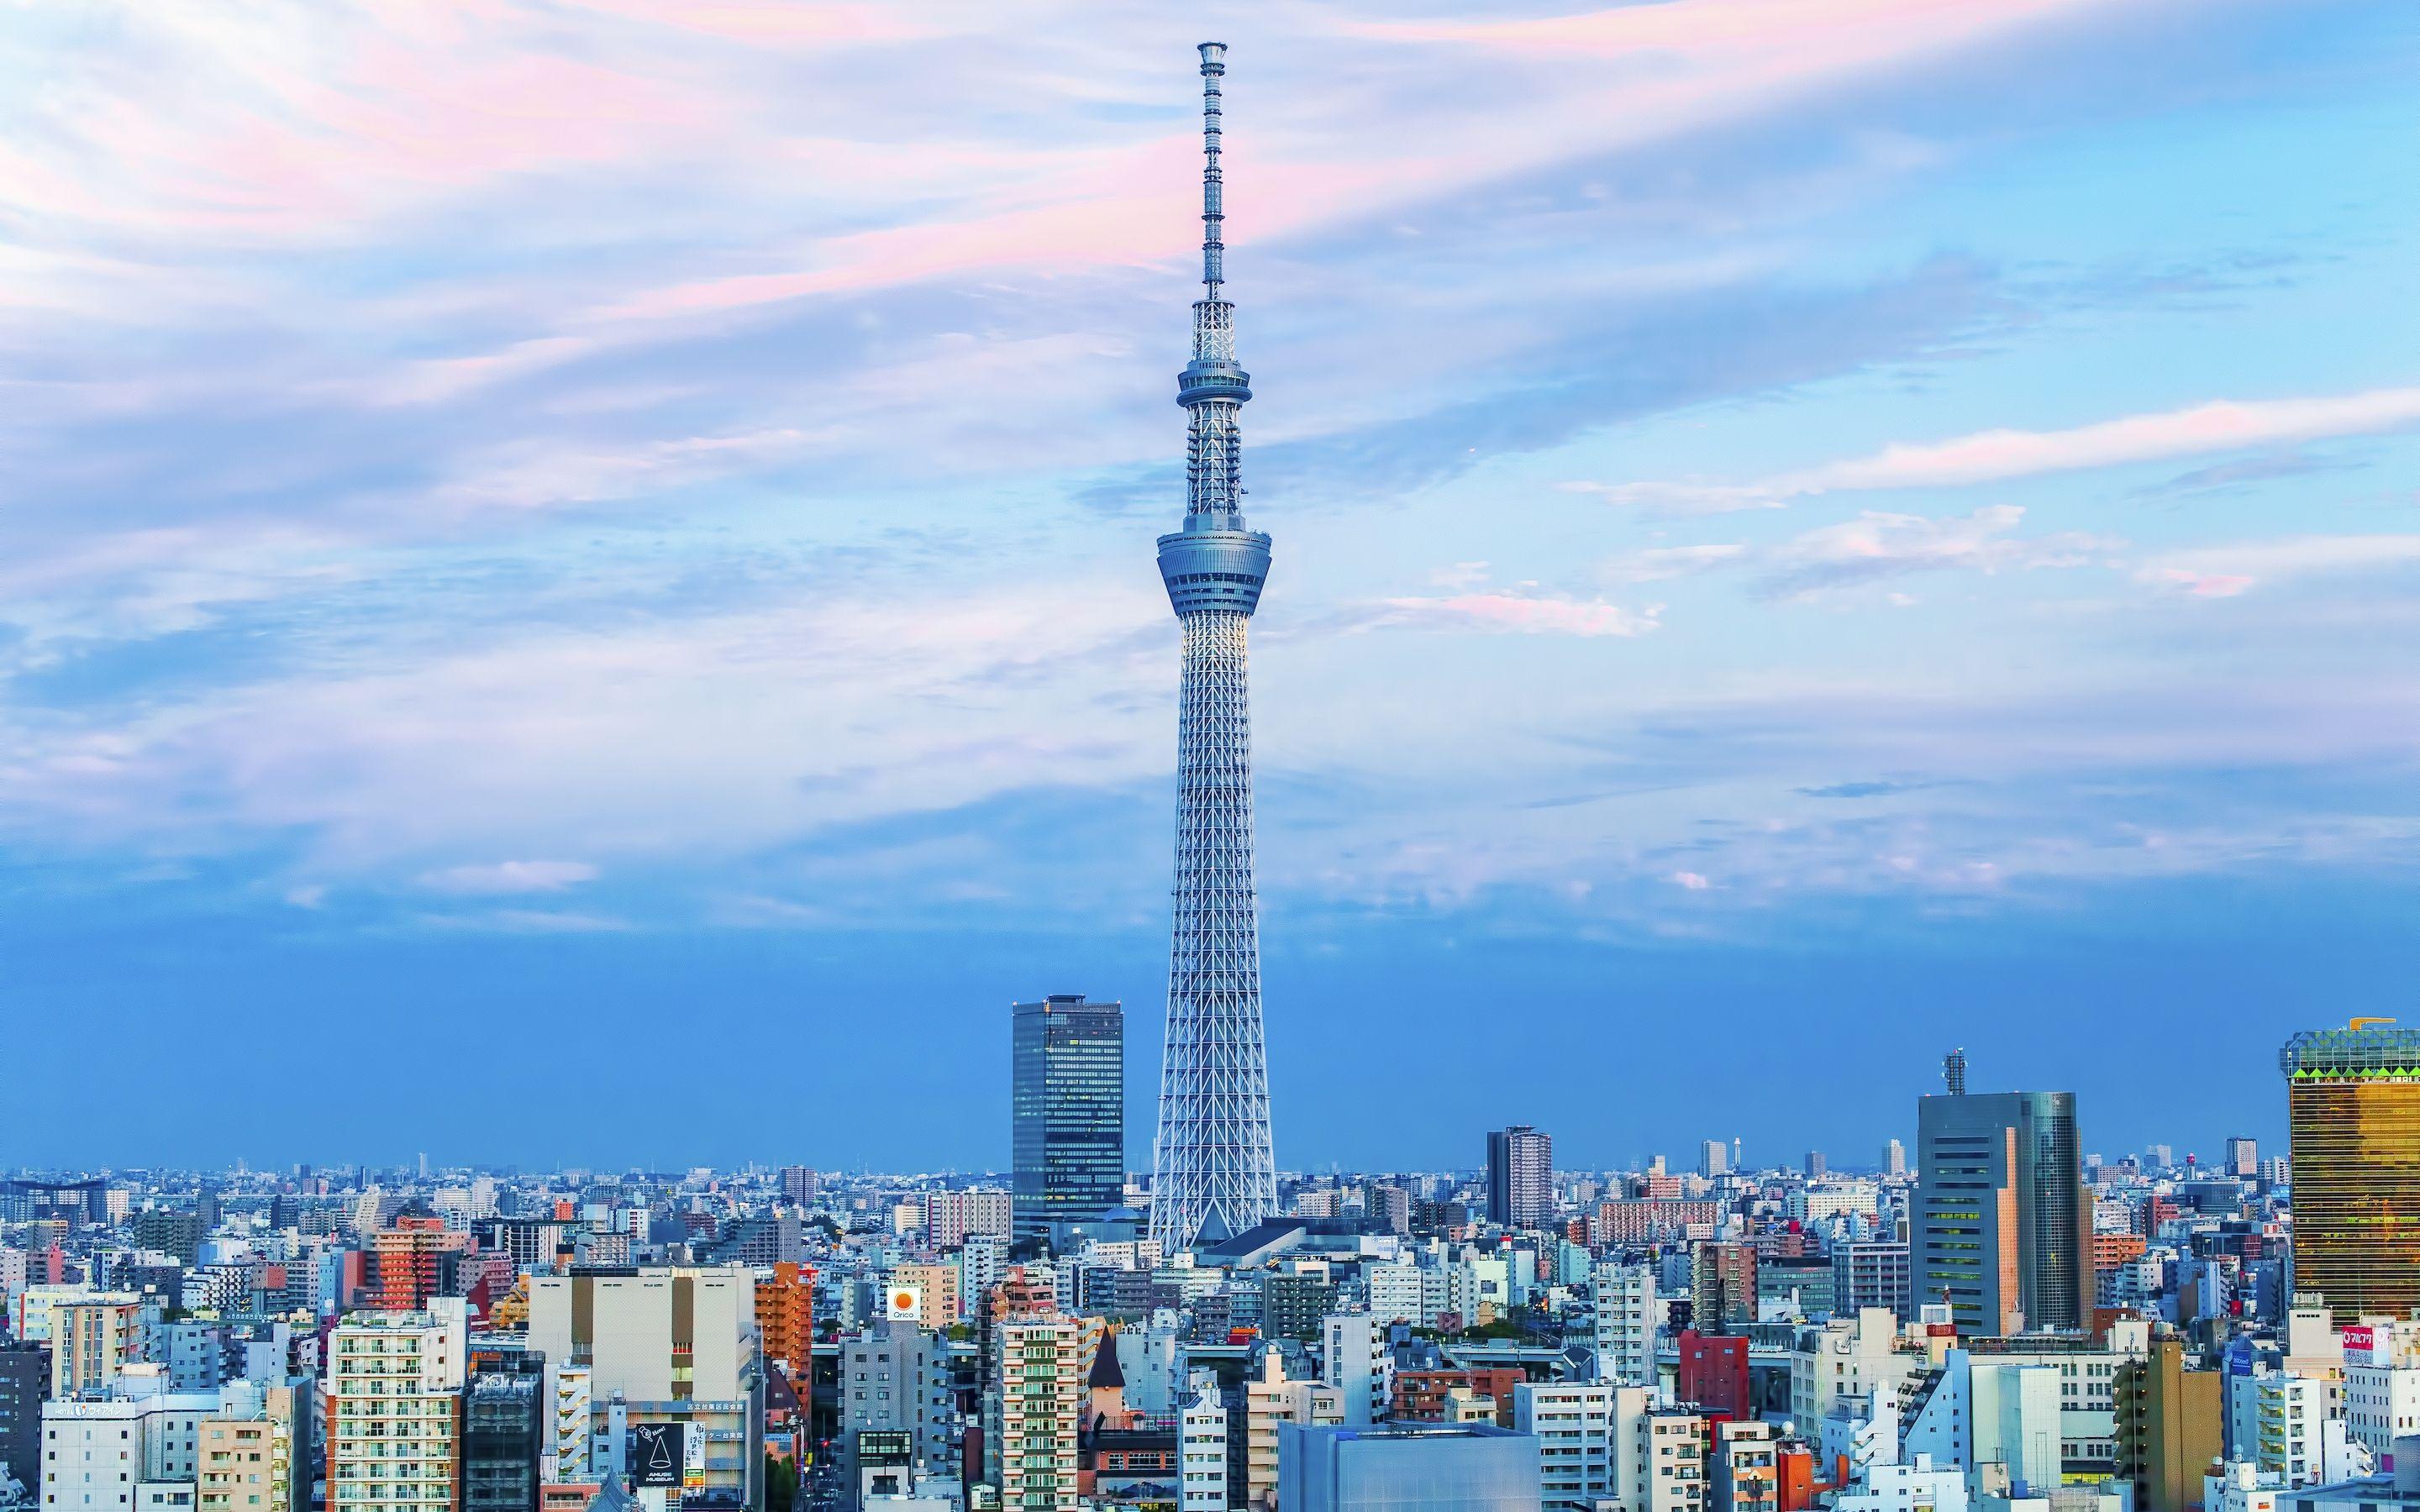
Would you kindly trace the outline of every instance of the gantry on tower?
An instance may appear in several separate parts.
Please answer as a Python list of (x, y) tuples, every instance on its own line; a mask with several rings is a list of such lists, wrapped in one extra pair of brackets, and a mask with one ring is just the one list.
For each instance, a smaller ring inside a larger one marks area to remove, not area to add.
[(1163, 1254), (1216, 1242), (1274, 1216), (1277, 1203), (1257, 945), (1247, 636), (1270, 561), (1270, 537), (1247, 529), (1241, 513), (1239, 407), (1250, 397), (1248, 376), (1234, 360), (1231, 304), (1223, 298), (1220, 89), (1225, 46), (1200, 44), (1204, 92), (1203, 297), (1193, 304), (1192, 360), (1180, 375), (1178, 400), (1188, 410), (1187, 500), (1183, 530), (1158, 539), (1158, 565), (1183, 632), (1171, 954), (1150, 1228)]

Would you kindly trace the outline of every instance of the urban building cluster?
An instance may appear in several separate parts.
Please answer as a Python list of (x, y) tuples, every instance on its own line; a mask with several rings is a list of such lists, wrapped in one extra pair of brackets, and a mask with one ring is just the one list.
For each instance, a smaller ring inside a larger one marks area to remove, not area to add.
[(374, 1169), (17, 1175), (0, 1182), (0, 1506), (28, 1512), (836, 1512), (1123, 1507), (1203, 1512), (1416, 1504), (1619, 1512), (2420, 1512), (2420, 1033), (2374, 1021), (2296, 1036), (2281, 1057), (2291, 1144), (2283, 1155), (2231, 1138), (2220, 1157), (2092, 1153), (2071, 1094), (1969, 1091), (1956, 1055), (1944, 1091), (1913, 1100), (1910, 1134), (1854, 1163), (1811, 1151), (1779, 1168), (1718, 1139), (1637, 1170), (1572, 1169), (1538, 1127), (1474, 1132), (1468, 1169), (1280, 1176), (1278, 1216), (1173, 1253), (1151, 1235), (1149, 1176), (1125, 1167), (1121, 1007), (1062, 995), (1011, 1010), (1012, 1168), (987, 1175), (841, 1175), (798, 1166), (675, 1172)]

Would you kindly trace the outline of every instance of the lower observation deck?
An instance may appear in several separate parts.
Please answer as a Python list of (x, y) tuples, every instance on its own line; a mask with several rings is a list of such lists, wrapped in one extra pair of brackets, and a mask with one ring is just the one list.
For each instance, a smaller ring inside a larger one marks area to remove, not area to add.
[(1174, 610), (1180, 616), (1198, 609), (1228, 609), (1249, 615), (1256, 609), (1271, 560), (1271, 538), (1265, 533), (1242, 530), (1215, 529), (1181, 531), (1158, 537), (1158, 564)]

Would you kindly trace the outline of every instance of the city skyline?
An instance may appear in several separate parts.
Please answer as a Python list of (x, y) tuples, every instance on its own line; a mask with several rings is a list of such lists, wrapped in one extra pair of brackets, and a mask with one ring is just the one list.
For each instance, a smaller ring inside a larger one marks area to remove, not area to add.
[[(21, 1159), (41, 1165), (316, 1157), (348, 1125), (393, 1129), (399, 1146), (535, 1164), (805, 1157), (916, 1169), (1004, 1158), (1005, 1005), (1068, 991), (1129, 1004), (1127, 1164), (1148, 1165), (1166, 969), (1176, 636), (1140, 554), (1182, 498), (1164, 386), (1192, 275), (1190, 17), (1079, 25), (1077, 13), (505, 4), (451, 19), (349, 6), (79, 20), (39, 6), (0, 38), (0, 195), (10, 207), (0, 439), (0, 934)], [(1978, 1088), (2071, 1088), (2090, 1149), (2284, 1137), (2273, 1047), (2311, 1025), (2394, 1010), (2419, 907), (2409, 864), (2416, 473), (2410, 14), (2390, 5), (1740, 0), (1757, 24), (1684, 0), (1653, 8), (1291, 11), (1237, 26), (1236, 241), (1251, 246), (1257, 483), (1281, 513), (1281, 591), (1260, 615), (1256, 763), (1270, 1074), (1285, 1166), (1465, 1162), (1475, 1130), (1529, 1122), (1606, 1164), (1735, 1134), (1779, 1163), (1816, 1144), (1849, 1165), (1914, 1130), (1896, 1106), (1787, 1107), (1758, 1090), (1838, 1068), (1915, 1093), (1949, 1043), (1974, 1051)], [(543, 1063), (602, 1106), (643, 1106), (671, 1061), (737, 1043), (790, 1046), (789, 1085), (641, 1134), (571, 1134), (544, 1103), (434, 1099), (399, 1070), (423, 1054), (506, 1072)], [(1388, 1130), (1336, 1087), (1415, 1084), (1447, 1070), (1467, 1128)]]

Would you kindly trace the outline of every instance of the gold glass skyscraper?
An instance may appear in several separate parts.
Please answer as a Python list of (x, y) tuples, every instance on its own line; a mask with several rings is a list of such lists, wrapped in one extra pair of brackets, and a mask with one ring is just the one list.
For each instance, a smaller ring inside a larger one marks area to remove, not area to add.
[(2288, 1089), (2292, 1233), (2291, 1286), (2296, 1292), (2319, 1292), (2339, 1324), (2370, 1313), (2402, 1317), (2420, 1304), (2420, 1029), (2396, 1028), (2390, 1019), (2356, 1019), (2348, 1027), (2298, 1033), (2280, 1052)]

